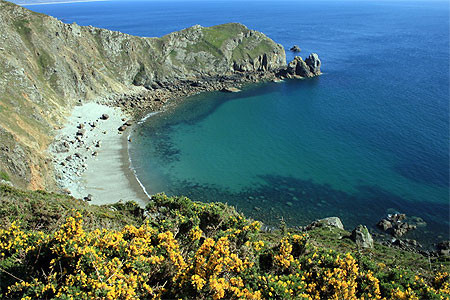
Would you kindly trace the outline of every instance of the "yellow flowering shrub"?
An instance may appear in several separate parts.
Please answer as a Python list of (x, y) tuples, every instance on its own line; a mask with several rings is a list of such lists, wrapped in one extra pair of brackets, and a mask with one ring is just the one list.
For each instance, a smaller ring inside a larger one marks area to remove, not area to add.
[(432, 278), (371, 263), (352, 253), (344, 254), (309, 244), (309, 235), (301, 233), (267, 237), (260, 233), (260, 223), (250, 221), (223, 204), (207, 204), (195, 203), (183, 197), (168, 197), (159, 194), (146, 209), (147, 217), (137, 226), (128, 224), (120, 229), (88, 229), (80, 212), (74, 211), (58, 229), (51, 232), (36, 231), (23, 228), (17, 221), (0, 230), (0, 299), (7, 299), (449, 299), (449, 273), (445, 270), (438, 272)]

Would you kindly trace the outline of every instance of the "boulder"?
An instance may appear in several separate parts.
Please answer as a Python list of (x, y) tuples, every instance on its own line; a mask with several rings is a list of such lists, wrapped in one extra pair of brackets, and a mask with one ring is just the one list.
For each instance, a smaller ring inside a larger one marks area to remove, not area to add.
[(109, 115), (107, 114), (102, 114), (101, 118), (99, 119), (105, 120), (109, 119)]
[(321, 62), (318, 56), (319, 55), (315, 53), (311, 53), (308, 58), (306, 58), (305, 62), (306, 64), (309, 68), (312, 73), (316, 75), (320, 75), (321, 73), (320, 66), (321, 68)]
[(86, 130), (84, 129), (79, 129), (76, 134), (78, 136), (83, 136), (85, 134)]
[(233, 93), (240, 92), (241, 90), (235, 87), (226, 87), (221, 90), (224, 92)]
[(357, 247), (368, 248), (373, 248), (373, 239), (366, 226), (362, 225), (358, 225), (352, 232), (351, 235), (351, 239), (359, 246)]
[(392, 224), (389, 220), (385, 219), (380, 220), (377, 224), (377, 227), (384, 231), (386, 231), (390, 229), (391, 227), (392, 229)]
[(295, 52), (300, 52), (301, 50), (301, 49), (298, 45), (294, 45), (294, 46), (290, 48), (290, 51)]
[(119, 127), (118, 130), (120, 132), (122, 132), (126, 130), (127, 126), (125, 125), (123, 125)]
[(328, 217), (323, 219), (317, 220), (313, 222), (306, 227), (306, 230), (310, 230), (319, 227), (327, 226), (339, 228), (339, 229), (344, 230), (344, 227), (339, 217)]
[(399, 237), (404, 235), (405, 234), (409, 231), (416, 229), (416, 227), (415, 225), (411, 225), (405, 222), (404, 223), (400, 223), (393, 227), (392, 230), (394, 235)]
[(441, 256), (450, 256), (450, 241), (441, 241), (437, 246), (438, 254)]

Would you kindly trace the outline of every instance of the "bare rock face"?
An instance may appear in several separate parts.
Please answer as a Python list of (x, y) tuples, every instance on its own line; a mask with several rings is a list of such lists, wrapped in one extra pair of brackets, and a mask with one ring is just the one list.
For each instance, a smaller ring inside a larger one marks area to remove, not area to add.
[(358, 225), (352, 232), (351, 235), (351, 239), (359, 246), (357, 247), (368, 248), (373, 248), (373, 239), (366, 226), (362, 225)]
[(306, 58), (305, 62), (311, 72), (315, 75), (320, 75), (321, 73), (320, 66), (321, 68), (321, 62), (318, 56), (319, 55), (315, 53), (311, 53), (308, 58)]

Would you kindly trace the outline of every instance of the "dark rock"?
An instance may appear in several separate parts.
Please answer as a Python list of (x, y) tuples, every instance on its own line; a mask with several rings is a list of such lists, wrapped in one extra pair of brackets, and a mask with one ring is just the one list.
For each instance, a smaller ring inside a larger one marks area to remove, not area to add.
[(69, 145), (65, 140), (64, 142), (56, 145), (55, 150), (58, 153), (64, 153), (69, 151)]
[(377, 224), (377, 227), (384, 231), (386, 231), (391, 228), (392, 228), (392, 224), (389, 220), (385, 219), (380, 220)]
[(311, 53), (308, 58), (306, 58), (305, 62), (306, 64), (309, 68), (312, 73), (316, 75), (320, 75), (321, 73), (320, 66), (321, 68), (321, 62), (317, 54), (315, 53)]
[(351, 234), (351, 238), (359, 247), (366, 248), (373, 248), (373, 239), (371, 235), (366, 226), (362, 225), (358, 225), (352, 232)]
[(401, 237), (409, 231), (416, 229), (417, 227), (416, 225), (412, 225), (408, 223), (402, 221), (406, 220), (406, 216), (405, 214), (401, 214), (395, 213), (397, 214), (390, 214), (385, 218), (381, 220), (377, 223), (377, 227), (385, 232), (397, 237)]
[(123, 125), (119, 127), (118, 130), (120, 132), (122, 132), (126, 130), (127, 126), (125, 125)]
[(109, 115), (107, 114), (102, 114), (101, 118), (99, 119), (105, 120), (109, 119)]
[(300, 52), (301, 50), (301, 49), (298, 45), (294, 45), (294, 46), (290, 48), (290, 51), (295, 52)]
[(314, 74), (306, 63), (301, 57), (297, 56), (288, 64), (287, 71), (287, 76), (289, 77), (297, 76), (295, 75), (302, 77), (312, 77), (315, 75)]
[(81, 129), (77, 131), (76, 135), (79, 136), (83, 136), (85, 134), (86, 130), (85, 129)]
[(404, 235), (405, 234), (409, 231), (416, 229), (416, 227), (415, 225), (411, 225), (405, 222), (406, 223), (401, 223), (395, 225), (392, 229), (394, 235), (399, 237)]
[(440, 256), (450, 256), (450, 241), (441, 241), (437, 246), (437, 251)]

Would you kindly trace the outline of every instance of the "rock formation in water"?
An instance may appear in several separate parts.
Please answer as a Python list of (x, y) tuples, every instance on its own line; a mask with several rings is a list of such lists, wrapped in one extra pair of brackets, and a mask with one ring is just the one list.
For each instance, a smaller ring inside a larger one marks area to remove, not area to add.
[(295, 45), (289, 49), (291, 50), (289, 51), (296, 52), (301, 52), (301, 48), (297, 45)]
[(312, 53), (305, 61), (299, 56), (297, 56), (288, 64), (287, 68), (281, 71), (279, 75), (284, 77), (291, 78), (297, 78), (301, 77), (302, 78), (306, 77), (308, 78), (320, 75), (321, 73), (320, 66), (321, 68), (321, 61), (316, 53)]

